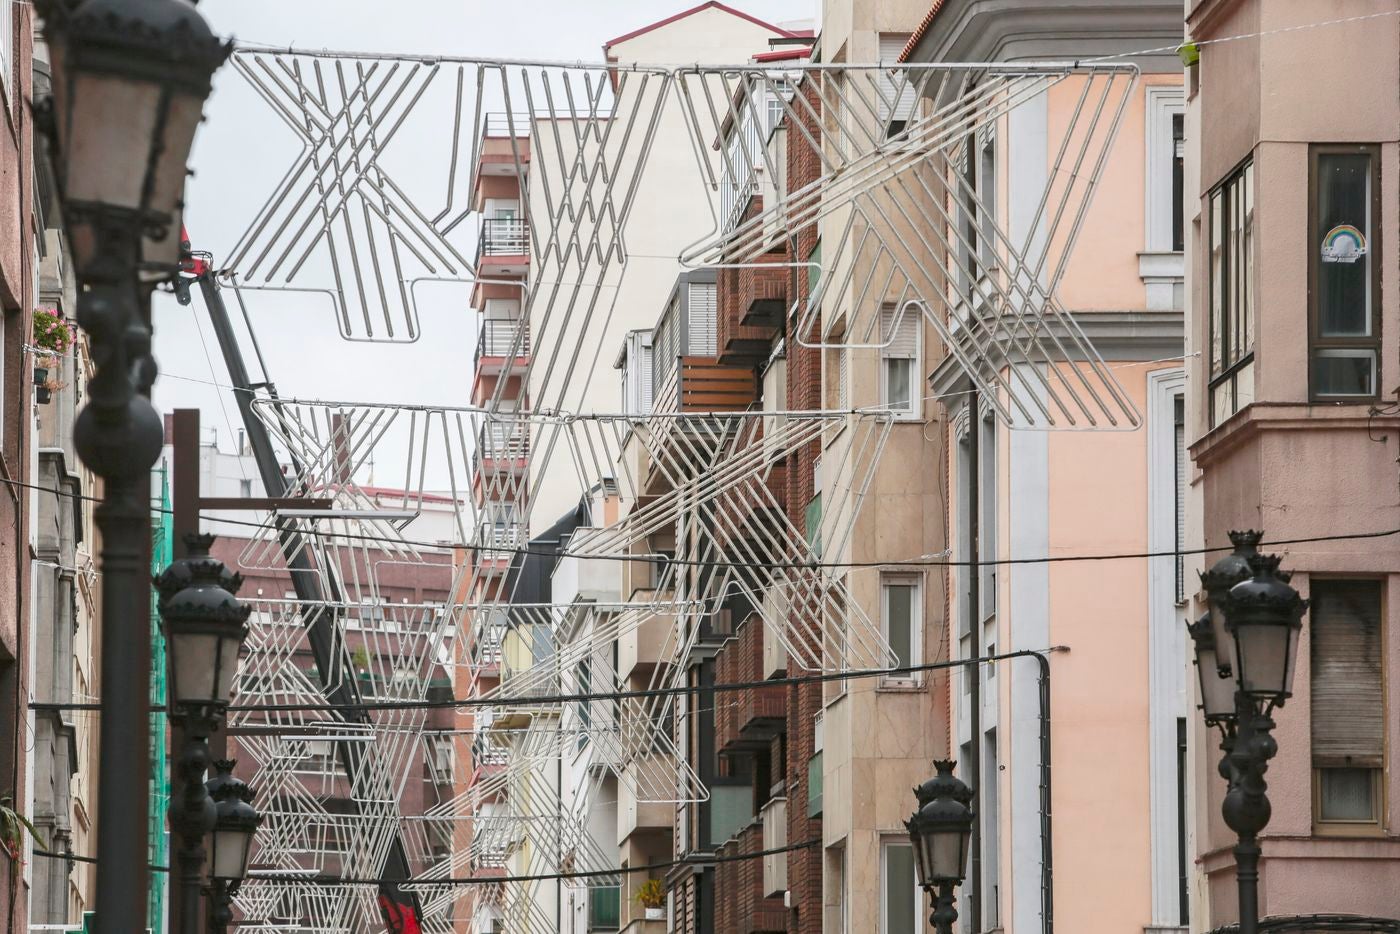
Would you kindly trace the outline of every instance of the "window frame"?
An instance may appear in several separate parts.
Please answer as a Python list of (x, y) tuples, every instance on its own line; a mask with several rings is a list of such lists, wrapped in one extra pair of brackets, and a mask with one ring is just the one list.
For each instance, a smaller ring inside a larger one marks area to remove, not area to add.
[[(889, 596), (892, 587), (909, 587), (912, 591), (910, 605), (909, 666), (922, 664), (923, 652), (923, 576), (916, 573), (881, 573), (880, 578), (880, 630), (883, 638), (889, 642)], [(880, 687), (911, 688), (920, 686), (922, 682), (921, 672), (909, 672), (883, 675), (880, 680)]]
[[(1341, 837), (1379, 837), (1388, 834), (1387, 808), (1388, 798), (1386, 777), (1390, 766), (1389, 743), (1383, 734), (1381, 749), (1381, 766), (1368, 768), (1372, 775), (1373, 818), (1369, 820), (1322, 819), (1322, 771), (1345, 766), (1319, 766), (1312, 761), (1312, 742), (1309, 736), (1309, 755), (1312, 832), (1314, 836)], [(1378, 638), (1381, 647), (1388, 645), (1388, 579), (1384, 576), (1361, 574), (1317, 575), (1309, 580), (1309, 597), (1313, 596), (1317, 589), (1333, 584), (1371, 582), (1377, 584), (1379, 593)], [(1388, 707), (1390, 698), (1386, 661), (1383, 657), (1380, 670), (1382, 704)], [(1310, 613), (1308, 639), (1312, 640), (1314, 623)], [(1383, 722), (1389, 713), (1382, 711)]]
[[(1228, 245), (1231, 216), (1227, 194), (1233, 183), (1244, 184), (1248, 177), (1251, 187), (1257, 189), (1258, 181), (1253, 150), (1220, 179), (1206, 194), (1205, 217), (1205, 240), (1207, 247), (1204, 263), (1207, 286), (1206, 304), (1207, 308), (1206, 374), (1208, 386), (1206, 403), (1211, 427), (1227, 421), (1253, 401), (1252, 391), (1249, 404), (1240, 405), (1239, 379), (1242, 374), (1253, 378), (1252, 366), (1256, 356), (1254, 344), (1255, 329), (1252, 321), (1245, 322), (1245, 329), (1250, 336), (1249, 350), (1226, 365), (1230, 353), (1225, 341), (1232, 329), (1228, 325), (1241, 312), (1230, 304), (1231, 255), (1228, 249), (1221, 249), (1221, 276), (1224, 281), (1221, 291), (1221, 324), (1227, 333), (1221, 336), (1221, 373), (1214, 375), (1216, 336), (1215, 296), (1217, 284), (1213, 260), (1215, 247), (1214, 202), (1218, 195), (1225, 210), (1222, 215), (1221, 232)], [(1222, 418), (1217, 418), (1216, 393), (1228, 384), (1233, 395), (1229, 413)], [(1242, 277), (1246, 293), (1257, 300), (1252, 282)], [(1252, 249), (1254, 240), (1251, 236), (1241, 252)], [(1241, 227), (1242, 240), (1247, 228)], [(1254, 307), (1250, 301), (1245, 301), (1246, 306)]]
[[(1383, 203), (1381, 196), (1381, 146), (1374, 143), (1315, 143), (1309, 145), (1308, 160), (1307, 278), (1308, 300), (1308, 346), (1307, 387), (1309, 403), (1319, 404), (1375, 401), (1379, 396), (1383, 378), (1381, 269), (1382, 265)], [(1317, 236), (1320, 157), (1326, 155), (1363, 155), (1370, 160), (1370, 228), (1367, 252), (1370, 259), (1371, 288), (1370, 295), (1371, 334), (1366, 337), (1325, 337), (1321, 336), (1319, 275), (1321, 264)], [(1318, 352), (1327, 350), (1370, 350), (1373, 354), (1375, 370), (1371, 394), (1318, 394), (1315, 382), (1316, 373), (1315, 362)]]
[(879, 843), (879, 888), (878, 893), (879, 909), (878, 928), (879, 934), (890, 934), (890, 920), (888, 916), (888, 901), (890, 880), (888, 862), (888, 852), (895, 847), (910, 850), (911, 865), (914, 871), (913, 886), (909, 894), (913, 902), (913, 917), (915, 934), (923, 930), (922, 901), (918, 877), (917, 858), (913, 851), (913, 846), (907, 835), (899, 836), (886, 834), (881, 836)]
[[(914, 333), (914, 349), (912, 357), (890, 353), (887, 346), (880, 349), (878, 385), (880, 411), (890, 413), (897, 422), (922, 422), (924, 394), (922, 390), (921, 365), (923, 350), (923, 313), (921, 304), (907, 303), (902, 316), (895, 314), (894, 318), (902, 328), (909, 321)], [(890, 377), (888, 363), (892, 360), (910, 360), (909, 389), (909, 398), (906, 404), (897, 407), (891, 402), (889, 393)], [(881, 333), (881, 341), (887, 345), (892, 343), (897, 335)], [(881, 318), (893, 305), (883, 304), (880, 311)]]

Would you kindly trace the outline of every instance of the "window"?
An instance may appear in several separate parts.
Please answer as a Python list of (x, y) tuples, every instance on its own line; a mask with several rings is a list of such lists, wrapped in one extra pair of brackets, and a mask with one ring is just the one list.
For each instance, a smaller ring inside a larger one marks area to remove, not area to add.
[(844, 412), (850, 408), (849, 373), (849, 360), (850, 350), (843, 346), (837, 349), (838, 366), (837, 385), (837, 409)]
[(1329, 832), (1372, 829), (1380, 825), (1384, 743), (1385, 706), (1382, 661), (1385, 656), (1381, 639), (1382, 584), (1373, 580), (1313, 580), (1310, 645), (1312, 763), (1315, 775), (1314, 820)]
[(240, 497), (245, 498), (251, 498), (252, 494), (252, 479), (242, 479), (240, 482)]
[[(588, 743), (592, 718), (591, 701), (578, 701), (577, 711), (579, 735), (577, 739), (577, 749), (582, 750)], [(580, 695), (587, 695), (593, 692), (592, 679), (593, 656), (590, 652), (580, 660), (577, 671), (577, 690)]]
[(879, 930), (884, 934), (917, 934), (923, 930), (920, 906), (920, 895), (916, 880), (913, 848), (906, 837), (904, 840), (888, 839), (881, 842), (881, 914)]
[[(882, 636), (887, 640), (894, 657), (894, 667), (907, 668), (921, 663), (921, 591), (919, 578), (911, 575), (883, 575), (881, 582), (882, 597), (881, 614)], [(885, 675), (884, 682), (892, 684), (916, 684), (920, 680), (914, 671)]]
[(1209, 205), (1210, 335), (1210, 408), (1212, 424), (1219, 424), (1253, 401), (1253, 343), (1254, 315), (1253, 256), (1254, 168), (1250, 161), (1237, 170), (1210, 194)]
[(454, 778), (455, 751), (451, 735), (441, 735), (429, 738), (430, 758), (430, 769), (434, 782), (438, 784), (451, 784)]
[[(893, 68), (880, 68), (877, 79), (877, 114), (886, 139), (892, 138), (904, 132), (912, 116), (916, 101), (915, 81), (905, 69)], [(883, 64), (897, 62), (911, 35), (903, 33), (884, 33), (879, 35), (878, 44), (879, 61)]]
[(826, 868), (823, 892), (825, 915), (822, 930), (828, 934), (846, 934), (848, 927), (846, 887), (846, 854), (844, 846), (836, 846), (826, 849)]
[(922, 317), (919, 306), (908, 302), (902, 307), (892, 304), (885, 305), (881, 311), (881, 342), (885, 345), (882, 349), (880, 378), (881, 406), (906, 418), (917, 418), (920, 413), (921, 393), (916, 389)]
[(1173, 401), (1174, 417), (1174, 477), (1173, 482), (1174, 522), (1174, 588), (1175, 600), (1178, 605), (1184, 605), (1186, 598), (1185, 559), (1184, 555), (1186, 528), (1187, 456), (1184, 416), (1184, 395), (1176, 394)]
[(1313, 146), (1311, 153), (1311, 235), (1309, 239), (1310, 348), (1311, 398), (1320, 401), (1375, 398), (1378, 384), (1380, 264), (1376, 261), (1380, 214), (1379, 151), (1376, 146)]
[(997, 421), (985, 414), (980, 420), (982, 434), (979, 445), (980, 465), (980, 480), (978, 487), (980, 506), (978, 535), (980, 570), (979, 593), (982, 619), (986, 621), (995, 617), (997, 604), (998, 516), (997, 487), (998, 480)]
[(1171, 114), (1171, 164), (1172, 168), (1171, 185), (1171, 239), (1173, 251), (1180, 252), (1184, 250), (1184, 115), (1180, 113)]
[(980, 273), (987, 276), (995, 265), (997, 200), (996, 177), (996, 136), (990, 129), (984, 134), (979, 153), (979, 162), (976, 180), (978, 186), (979, 244)]

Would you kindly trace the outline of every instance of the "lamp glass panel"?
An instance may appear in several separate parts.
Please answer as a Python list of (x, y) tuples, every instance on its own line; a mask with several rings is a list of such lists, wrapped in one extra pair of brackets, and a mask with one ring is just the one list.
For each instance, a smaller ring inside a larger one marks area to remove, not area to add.
[(1249, 622), (1235, 626), (1235, 637), (1239, 666), (1235, 670), (1240, 689), (1253, 696), (1272, 697), (1285, 693), (1289, 682), (1287, 671), (1289, 656), (1289, 646), (1293, 636), (1290, 628), (1273, 623)]
[(219, 701), (229, 701), (232, 696), (234, 681), (238, 670), (240, 649), (242, 642), (240, 628), (230, 626), (230, 631), (219, 637), (222, 643), (218, 661), (217, 685), (215, 699)]
[(1215, 657), (1217, 666), (1235, 671), (1235, 648), (1233, 638), (1226, 625), (1225, 615), (1219, 604), (1220, 600), (1213, 600), (1210, 605), (1209, 616), (1216, 647)]
[(940, 830), (927, 835), (932, 838), (931, 863), (935, 880), (945, 881), (962, 878), (963, 863), (966, 853), (966, 835), (958, 830)]
[(1233, 678), (1227, 678), (1219, 676), (1217, 657), (1214, 649), (1197, 649), (1197, 669), (1201, 692), (1202, 707), (1206, 716), (1214, 718), (1231, 715), (1234, 711), (1234, 702), (1235, 682)]
[(66, 199), (134, 210), (139, 207), (160, 104), (161, 87), (151, 82), (123, 78), (108, 74), (79, 73), (70, 76), (72, 94), (67, 117), (69, 133), (62, 155)]
[(177, 627), (170, 639), (170, 662), (176, 701), (183, 703), (207, 703), (217, 688), (216, 675), (220, 638), (219, 634), (204, 632), (180, 632)]
[(212, 835), (212, 848), (210, 873), (213, 878), (242, 880), (246, 874), (249, 851), (253, 835), (243, 830), (221, 830), (216, 828)]
[(1294, 625), (1289, 627), (1288, 654), (1285, 661), (1284, 678), (1284, 693), (1291, 696), (1301, 630), (1301, 625)]

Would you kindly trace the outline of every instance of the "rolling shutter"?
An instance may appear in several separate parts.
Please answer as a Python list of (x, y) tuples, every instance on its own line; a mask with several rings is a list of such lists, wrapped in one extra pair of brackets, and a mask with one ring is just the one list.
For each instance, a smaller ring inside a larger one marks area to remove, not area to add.
[[(877, 104), (881, 121), (890, 120), (908, 121), (912, 117), (916, 97), (915, 90), (907, 71), (900, 69), (881, 69), (878, 79), (878, 93), (880, 98)], [(897, 62), (910, 36), (902, 33), (892, 33), (879, 35), (879, 62), (883, 65), (890, 65)]]
[(885, 305), (881, 311), (881, 343), (889, 342), (882, 352), (884, 357), (905, 358), (914, 359), (918, 357), (920, 312), (919, 307), (911, 305), (905, 309), (902, 319), (899, 319), (899, 309), (893, 305)]
[(688, 320), (688, 353), (695, 356), (713, 357), (717, 355), (717, 310), (716, 287), (714, 283), (689, 283), (687, 316)]
[(1381, 584), (1377, 581), (1317, 581), (1313, 581), (1310, 619), (1312, 752), (1315, 765), (1382, 767), (1384, 741), (1384, 701), (1381, 635)]

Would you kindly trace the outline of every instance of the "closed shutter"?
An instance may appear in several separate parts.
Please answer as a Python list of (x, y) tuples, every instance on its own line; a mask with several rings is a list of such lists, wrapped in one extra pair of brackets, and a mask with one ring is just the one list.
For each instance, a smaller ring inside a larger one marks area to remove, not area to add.
[(881, 343), (889, 342), (883, 350), (883, 356), (888, 357), (914, 359), (918, 358), (920, 312), (917, 306), (911, 305), (906, 307), (902, 318), (899, 318), (899, 308), (893, 305), (885, 305), (881, 312)]
[[(878, 105), (879, 116), (882, 121), (891, 120), (908, 121), (912, 117), (916, 97), (914, 83), (918, 78), (912, 78), (906, 70), (882, 68), (878, 79)], [(896, 33), (879, 35), (879, 61), (883, 66), (896, 63), (909, 39), (909, 34)]]
[(650, 414), (652, 410), (653, 398), (653, 380), (652, 376), (653, 362), (653, 348), (650, 341), (650, 335), (646, 335), (639, 343), (640, 407), (640, 414)]
[(1311, 659), (1311, 720), (1313, 761), (1316, 765), (1382, 767), (1384, 735), (1384, 701), (1381, 635), (1381, 586), (1379, 581), (1313, 581), (1310, 642)]
[(838, 351), (838, 385), (837, 408), (842, 411), (849, 409), (849, 367), (848, 363), (849, 357), (849, 349), (842, 346)]
[(712, 283), (690, 283), (688, 294), (688, 353), (698, 356), (713, 357), (717, 355), (717, 312), (716, 285)]

